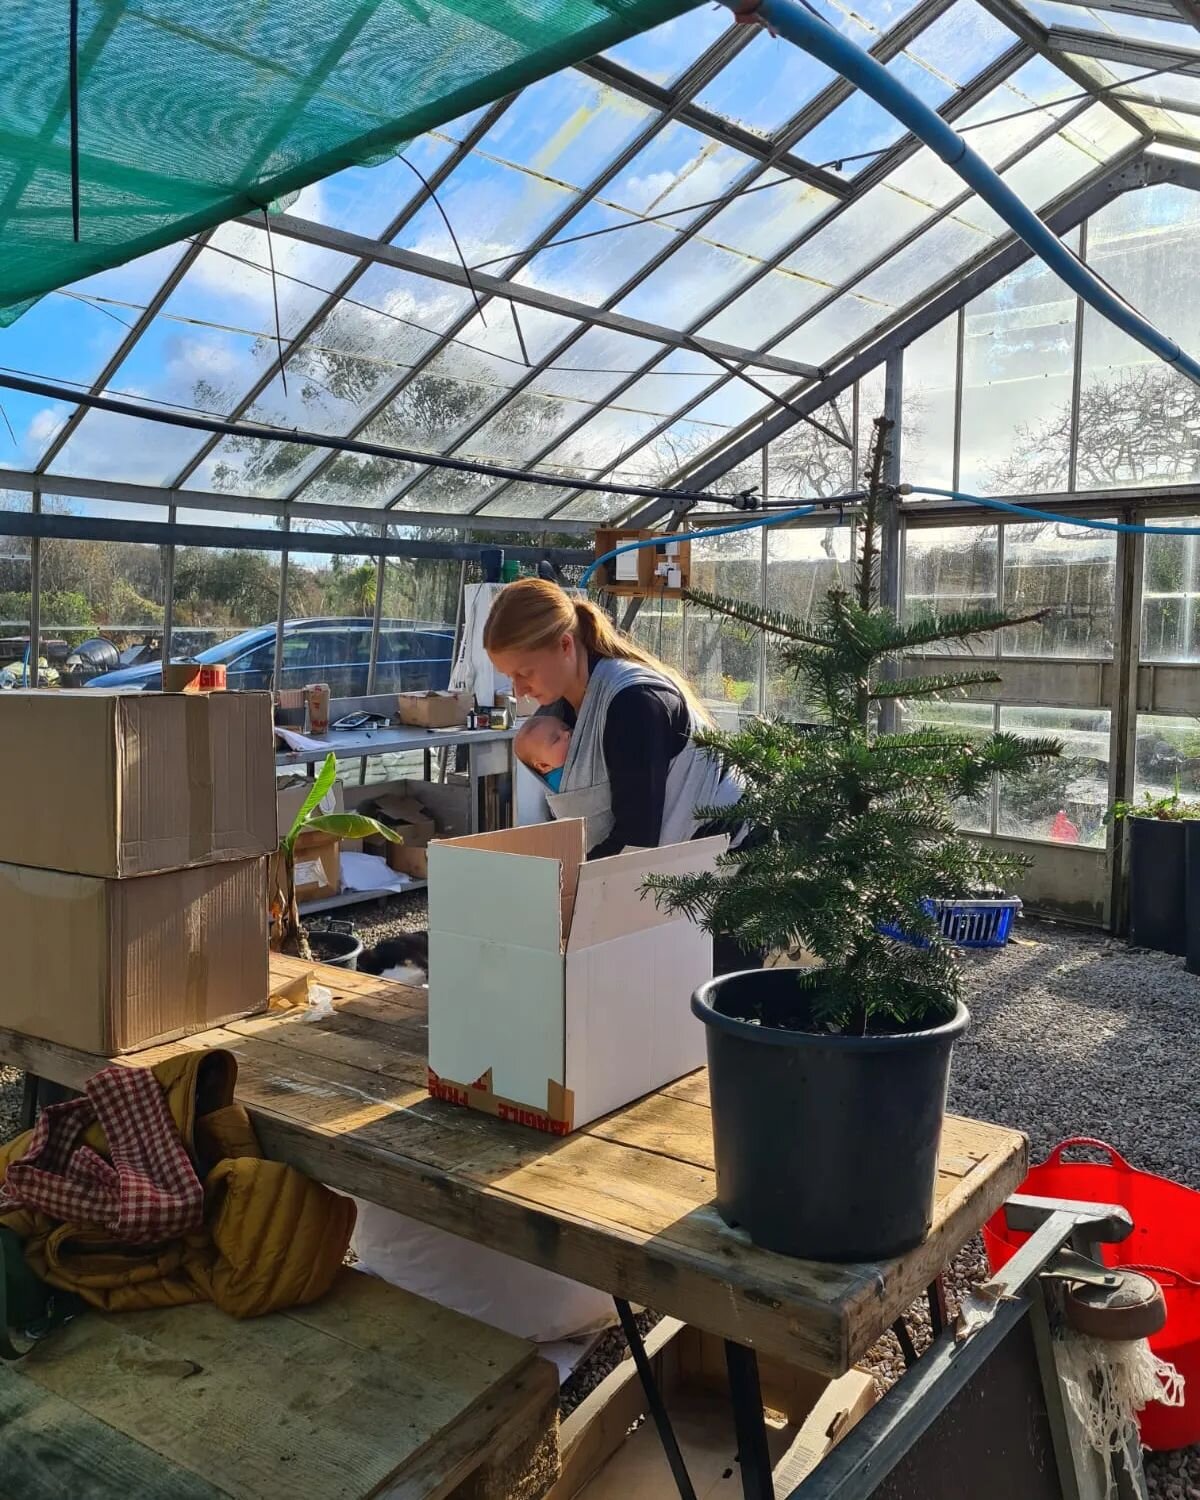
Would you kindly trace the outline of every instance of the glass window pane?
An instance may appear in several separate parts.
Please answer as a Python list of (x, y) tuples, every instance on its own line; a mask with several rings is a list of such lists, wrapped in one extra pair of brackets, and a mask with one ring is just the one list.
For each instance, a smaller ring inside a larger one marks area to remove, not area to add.
[[(812, 620), (829, 589), (848, 587), (852, 580), (853, 522), (839, 523), (835, 513), (826, 525), (814, 527), (801, 524), (786, 528), (772, 527), (766, 531), (766, 603), (769, 608), (782, 610), (806, 620)], [(793, 720), (820, 722), (823, 717), (820, 704), (807, 702), (795, 676), (783, 663), (779, 644), (766, 637), (766, 691), (764, 712)]]
[(1009, 837), (1082, 844), (1102, 849), (1106, 841), (1105, 815), (1109, 798), (1110, 713), (1106, 710), (1070, 710), (1053, 708), (1001, 706), (1000, 730), (1032, 736), (1051, 736), (1062, 741), (1063, 753), (1025, 776), (1000, 780), (998, 832)]
[(228, 661), (236, 657), (249, 686), (261, 687), (269, 683), (274, 651), (274, 630), (279, 608), (280, 552), (186, 546), (175, 549), (173, 654), (188, 655), (219, 646), (251, 628), (259, 632), (229, 653)]
[(1192, 717), (1138, 714), (1135, 750), (1135, 802), (1146, 796), (1156, 799), (1178, 794), (1187, 803), (1200, 803), (1200, 727)]
[(812, 306), (828, 294), (828, 287), (792, 271), (779, 270), (769, 272), (701, 327), (700, 332), (706, 336), (757, 350), (779, 336), (782, 330), (798, 320)]
[[(110, 542), (44, 539), (41, 546), (41, 652), (60, 685), (81, 686), (97, 673), (92, 668), (69, 661), (70, 649), (89, 637), (104, 637), (113, 647), (111, 660), (103, 665), (106, 670), (161, 661), (165, 582), (162, 549), (156, 545)], [(86, 501), (71, 500), (64, 503), (77, 515), (93, 509)]]
[(956, 315), (945, 320), (904, 350), (904, 390), (900, 448), (905, 479), (944, 488), (953, 486), (958, 320)]
[(855, 293), (893, 310), (899, 309), (916, 300), (933, 285), (991, 248), (992, 235), (977, 230), (963, 213), (950, 215), (925, 230), (915, 241), (896, 252), (881, 266), (856, 285)]
[(652, 599), (643, 604), (635, 619), (632, 631), (633, 638), (644, 648), (652, 652), (667, 664), (681, 673), (685, 672), (683, 647), (684, 631), (683, 620), (685, 605), (681, 599)]
[(817, 283), (826, 291), (842, 285), (864, 266), (886, 251), (929, 216), (929, 208), (883, 183), (850, 204), (782, 264), (784, 269)]
[(770, 351), (776, 354), (820, 366), (830, 363), (834, 358), (862, 340), (864, 336), (890, 316), (892, 309), (848, 292), (838, 298), (808, 320)]
[(702, 236), (708, 242), (752, 256), (768, 259), (793, 240), (811, 223), (834, 207), (836, 201), (830, 194), (783, 173), (769, 171), (750, 185), (770, 184), (739, 198), (718, 213), (703, 229)]
[(1002, 654), (1059, 657), (1111, 658), (1114, 647), (1114, 622), (1116, 535), (1073, 526), (1039, 523), (1005, 526), (1004, 608), (1018, 615), (1049, 607), (1050, 617), (999, 633)]
[[(998, 567), (998, 532), (995, 526), (975, 527), (909, 527), (905, 532), (904, 593), (906, 619), (917, 620), (954, 611), (994, 607), (997, 603)], [(994, 636), (978, 642), (968, 641), (957, 645), (937, 643), (927, 648), (931, 654), (959, 653), (991, 657), (999, 649)]]
[[(763, 34), (756, 36), (698, 93), (697, 105), (767, 137), (793, 117), (837, 76), (802, 49), (782, 44)], [(860, 29), (859, 38), (864, 45), (870, 45), (869, 35)]]
[(627, 40), (603, 55), (661, 85), (671, 85), (730, 27), (730, 18), (722, 9), (705, 7), (693, 10)]
[(652, 108), (575, 70), (556, 72), (526, 87), (481, 140), (477, 149), (482, 156), (496, 158), (532, 173), (581, 189), (586, 188), (655, 116)]
[(1059, 492), (1067, 488), (1070, 441), (1072, 368), (1074, 355), (1076, 299), (1036, 258), (967, 305), (965, 312), (960, 483), (965, 491), (986, 494), (1027, 494)]
[[(1192, 482), (1200, 470), (1200, 391), (1091, 310), (1084, 313), (1077, 485), (1090, 489)], [(1183, 349), (1195, 349), (1200, 342), (1200, 305), (1193, 293), (1200, 267), (1200, 197), (1186, 188), (1160, 186), (1122, 196), (1088, 223), (1088, 262), (1155, 326), (1168, 329)]]
[[(1150, 535), (1145, 538), (1144, 553), (1141, 660), (1148, 661), (1200, 662), (1200, 537)], [(1157, 524), (1195, 527), (1200, 523), (1200, 517), (1191, 517)]]
[[(832, 402), (811, 414), (827, 431), (823, 431), (808, 422), (799, 421), (770, 444), (768, 471), (768, 497), (773, 500), (795, 500), (798, 505), (813, 497), (829, 497), (849, 491), (853, 486), (852, 409), (850, 392), (838, 397), (836, 411)], [(851, 447), (837, 440), (843, 431), (851, 436)], [(776, 535), (773, 527), (767, 535)]]
[[(740, 715), (757, 713), (759, 706), (759, 674), (762, 639), (761, 633), (689, 605), (687, 612), (687, 641), (686, 674), (719, 724), (734, 724)], [(762, 592), (762, 535), (759, 530), (720, 538), (708, 543), (692, 540), (691, 575), (693, 588), (738, 600), (758, 602)], [(654, 608), (652, 603), (643, 607), (642, 613)]]
[[(351, 166), (323, 180), (305, 187), (288, 211), (301, 218), (368, 237), (381, 237), (406, 206), (423, 192), (420, 181), (410, 166), (396, 154), (370, 166)], [(456, 145), (444, 128), (427, 134), (403, 148), (403, 156), (427, 178), (450, 156)]]
[(878, 365), (857, 383), (856, 448), (855, 487), (862, 487), (868, 468), (870, 449), (874, 434), (874, 420), (884, 415), (886, 379), (886, 369), (884, 365)]

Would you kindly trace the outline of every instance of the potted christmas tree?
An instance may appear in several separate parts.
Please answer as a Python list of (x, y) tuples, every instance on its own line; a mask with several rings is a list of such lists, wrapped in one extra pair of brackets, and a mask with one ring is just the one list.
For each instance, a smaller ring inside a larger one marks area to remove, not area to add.
[[(952, 1046), (968, 1025), (957, 960), (939, 932), (935, 903), (1011, 882), (1026, 863), (958, 834), (951, 812), (954, 799), (982, 795), (994, 774), (1013, 775), (1059, 753), (1058, 742), (999, 733), (984, 740), (921, 726), (885, 733), (878, 726), (881, 705), (949, 694), (1000, 679), (989, 669), (904, 677), (902, 659), (932, 644), (966, 641), (1038, 616), (977, 609), (904, 624), (878, 602), (878, 536), (887, 489), (881, 482), (890, 422), (876, 421), (854, 589), (830, 592), (811, 621), (699, 593), (693, 602), (768, 633), (824, 723), (818, 731), (760, 718), (731, 733), (709, 732), (703, 741), (743, 778), (745, 792), (737, 807), (716, 815), (728, 831), (747, 824), (751, 834), (709, 873), (652, 880), (656, 900), (753, 949), (810, 950), (818, 968), (775, 968), (717, 978), (694, 994), (691, 1007), (707, 1028), (719, 1211), (765, 1248), (810, 1258), (870, 1260), (899, 1253), (922, 1240), (930, 1224)], [(918, 940), (906, 942), (885, 934), (888, 927)]]

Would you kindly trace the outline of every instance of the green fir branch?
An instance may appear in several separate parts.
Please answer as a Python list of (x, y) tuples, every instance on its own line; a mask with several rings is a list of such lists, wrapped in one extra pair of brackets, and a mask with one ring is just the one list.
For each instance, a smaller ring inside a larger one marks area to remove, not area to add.
[(786, 612), (773, 610), (751, 603), (734, 601), (699, 590), (689, 589), (684, 592), (688, 602), (711, 612), (781, 638), (814, 646), (823, 646), (831, 643), (828, 637), (808, 622)]
[(995, 671), (981, 671), (925, 675), (879, 681), (872, 686), (871, 696), (874, 701), (899, 700), (916, 697), (927, 697), (964, 691), (970, 687), (997, 684), (1003, 680)]

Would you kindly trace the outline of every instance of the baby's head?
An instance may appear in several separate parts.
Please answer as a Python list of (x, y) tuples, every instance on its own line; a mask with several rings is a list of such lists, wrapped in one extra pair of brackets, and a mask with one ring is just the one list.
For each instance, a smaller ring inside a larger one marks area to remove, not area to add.
[(532, 770), (542, 776), (562, 767), (565, 763), (570, 745), (570, 732), (561, 719), (549, 714), (540, 714), (527, 719), (518, 731), (514, 741), (514, 748), (519, 759)]

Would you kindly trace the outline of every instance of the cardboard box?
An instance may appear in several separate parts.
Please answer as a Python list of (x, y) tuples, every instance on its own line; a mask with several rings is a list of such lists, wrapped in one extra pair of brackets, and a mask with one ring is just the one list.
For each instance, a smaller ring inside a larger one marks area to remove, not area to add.
[(111, 880), (0, 863), (0, 931), (4, 936), (5, 979), (0, 988), (0, 1027), (107, 1056), (200, 1030), (265, 1009), (269, 992), (266, 860), (254, 858), (127, 880)]
[(162, 691), (169, 693), (197, 693), (227, 690), (227, 668), (220, 664), (205, 665), (197, 662), (163, 664), (162, 670)]
[(403, 725), (431, 729), (458, 727), (465, 725), (468, 713), (474, 705), (474, 697), (470, 692), (427, 691), (397, 694), (398, 716)]
[(299, 835), (294, 848), (294, 873), (298, 903), (321, 899), (338, 894), (341, 887), (341, 842), (334, 836), (322, 833), (312, 832)]
[(723, 836), (586, 863), (583, 820), (567, 820), (430, 844), (429, 1088), (435, 1096), (562, 1135), (705, 1064), (705, 1029), (690, 1013), (691, 992), (712, 975), (711, 939), (700, 928), (642, 898), (641, 887), (650, 873), (690, 873), (707, 869), (727, 844)]
[(0, 861), (96, 877), (119, 878), (269, 854), (276, 846), (275, 775), (270, 696), (264, 693), (154, 694), (83, 689), (70, 691), (10, 691), (0, 694), (0, 782), (14, 801), (12, 815), (0, 820)]
[[(418, 879), (427, 879), (427, 847), (438, 831), (437, 825), (417, 796), (409, 794), (409, 783), (394, 783), (381, 790), (379, 786), (354, 789), (371, 795), (356, 798), (355, 810), (377, 819), (394, 830), (405, 842), (397, 844), (379, 837), (370, 836), (363, 841), (363, 851), (384, 858), (391, 869)], [(426, 783), (414, 782), (412, 786), (420, 790)]]

